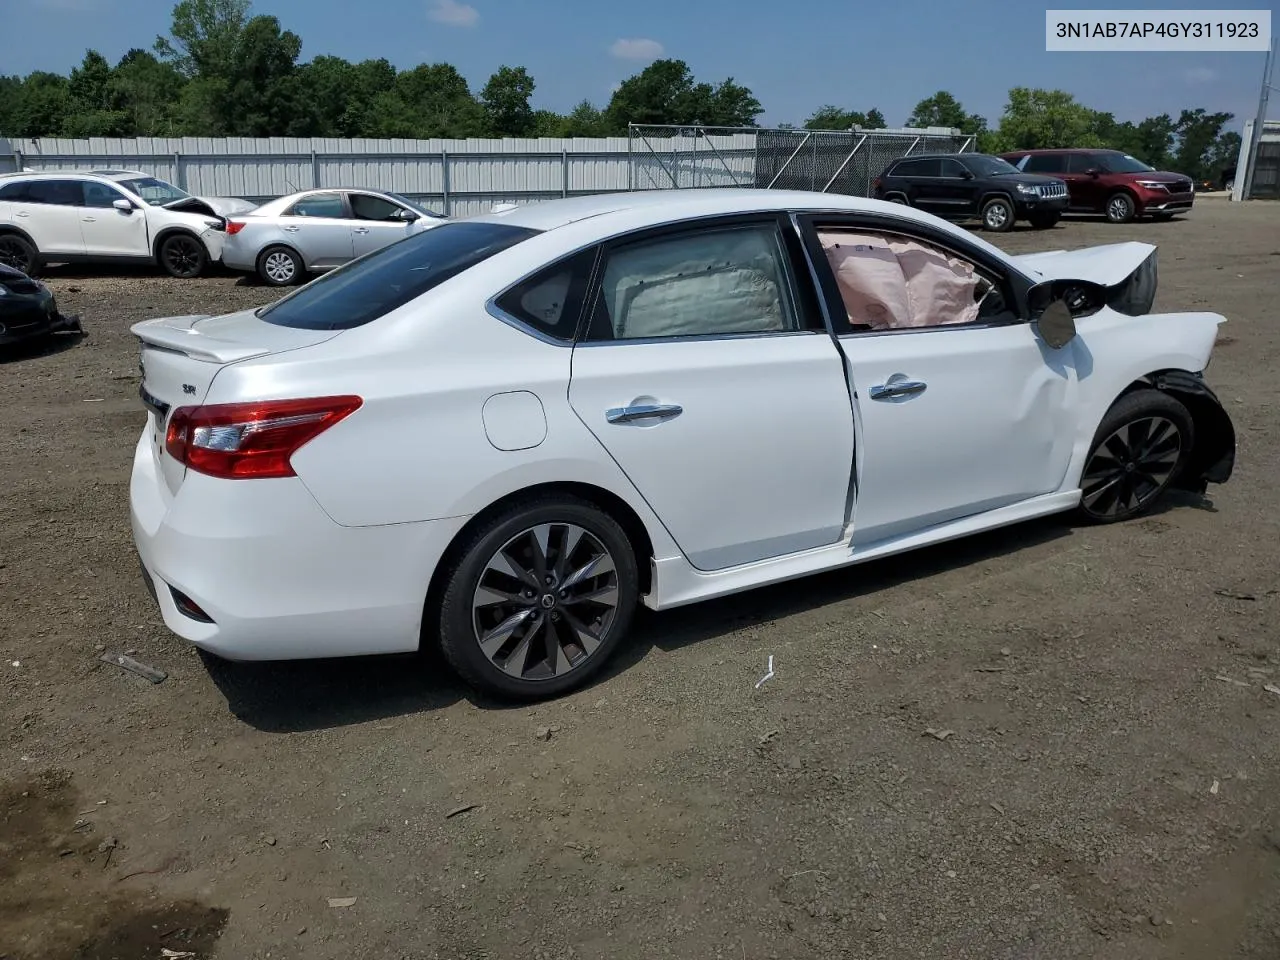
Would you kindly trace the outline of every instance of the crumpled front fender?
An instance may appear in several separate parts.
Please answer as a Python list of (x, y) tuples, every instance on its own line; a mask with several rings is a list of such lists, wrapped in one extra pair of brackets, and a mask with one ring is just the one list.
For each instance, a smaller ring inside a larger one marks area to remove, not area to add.
[(1186, 406), (1193, 418), (1195, 435), (1194, 446), (1187, 464), (1173, 486), (1202, 494), (1209, 483), (1225, 483), (1233, 473), (1236, 451), (1236, 434), (1232, 420), (1216, 395), (1200, 375), (1178, 370), (1168, 370), (1150, 376), (1152, 386), (1169, 394)]

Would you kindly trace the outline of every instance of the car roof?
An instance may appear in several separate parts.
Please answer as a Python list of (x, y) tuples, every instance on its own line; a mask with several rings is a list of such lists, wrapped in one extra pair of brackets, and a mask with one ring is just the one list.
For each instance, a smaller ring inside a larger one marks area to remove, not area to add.
[(972, 152), (934, 152), (928, 153), (910, 154), (897, 158), (894, 163), (904, 160), (928, 159), (959, 158), (965, 158), (979, 156), (990, 156), (987, 154)]
[(1109, 148), (1037, 148), (1011, 151), (1006, 151), (1004, 155), (1020, 155), (1065, 154), (1108, 153), (1122, 153), (1122, 151)]
[(116, 181), (138, 177), (150, 177), (154, 175), (138, 171), (110, 170), (97, 169), (93, 170), (75, 169), (60, 170), (42, 169), (20, 171), (0, 174), (3, 178), (56, 179), (61, 179), (69, 177), (92, 177)]

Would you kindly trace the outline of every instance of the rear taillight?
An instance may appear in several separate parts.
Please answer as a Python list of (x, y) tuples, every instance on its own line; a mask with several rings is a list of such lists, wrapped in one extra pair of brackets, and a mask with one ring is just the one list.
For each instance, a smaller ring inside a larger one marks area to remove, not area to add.
[(225, 226), (225, 230), (228, 236), (232, 236), (238, 234), (246, 225), (245, 223), (233, 220), (227, 220)]
[(184, 407), (172, 412), (166, 433), (166, 450), (175, 460), (200, 473), (225, 479), (280, 478), (295, 476), (290, 457), (305, 444), (358, 409), (364, 401), (356, 396), (330, 397)]
[(882, 185), (882, 181), (880, 177), (875, 177), (872, 182), (873, 189), (878, 191)]

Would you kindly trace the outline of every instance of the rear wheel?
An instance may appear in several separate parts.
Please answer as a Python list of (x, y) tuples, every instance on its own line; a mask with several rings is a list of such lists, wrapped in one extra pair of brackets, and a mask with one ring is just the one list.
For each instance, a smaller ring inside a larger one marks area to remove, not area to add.
[(997, 197), (989, 200), (984, 204), (981, 215), (984, 228), (989, 231), (996, 232), (1006, 232), (1012, 229), (1015, 221), (1015, 213), (1011, 201), (1003, 197)]
[(626, 634), (639, 597), (639, 576), (633, 548), (621, 526), (595, 505), (566, 495), (515, 506), (489, 520), (460, 548), (441, 595), (438, 618), (440, 648), (451, 667), (468, 683), (483, 692), (511, 699), (532, 700), (556, 696), (582, 685), (605, 664)]
[(1108, 198), (1105, 209), (1107, 218), (1112, 223), (1125, 223), (1133, 219), (1136, 211), (1136, 207), (1133, 198), (1125, 192), (1117, 192)]
[(1060, 218), (1060, 214), (1056, 213), (1043, 214), (1036, 214), (1030, 217), (1030, 222), (1033, 228), (1038, 229), (1049, 229), (1055, 226)]
[(159, 261), (164, 270), (172, 277), (183, 279), (192, 279), (198, 277), (203, 273), (208, 261), (207, 251), (202, 242), (191, 234), (177, 233), (169, 236), (162, 241), (159, 251)]
[(284, 287), (297, 283), (303, 276), (303, 265), (298, 253), (286, 247), (279, 246), (269, 248), (260, 255), (257, 266), (257, 271), (261, 279), (268, 285)]
[(34, 276), (38, 268), (39, 262), (38, 253), (35, 246), (23, 237), (15, 234), (2, 234), (0, 238), (0, 264), (16, 269), (29, 276)]
[(1085, 465), (1080, 484), (1082, 493), (1078, 510), (1084, 519), (1094, 523), (1109, 523), (1129, 519), (1146, 511), (1162, 496), (1181, 471), (1194, 441), (1193, 422), (1185, 406), (1168, 395), (1152, 389), (1140, 389), (1121, 397), (1108, 412), (1099, 427)]

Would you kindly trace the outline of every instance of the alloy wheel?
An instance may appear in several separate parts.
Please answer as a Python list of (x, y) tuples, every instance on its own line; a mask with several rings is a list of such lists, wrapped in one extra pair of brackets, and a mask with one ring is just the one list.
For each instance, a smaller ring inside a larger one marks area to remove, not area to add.
[(29, 275), (31, 266), (28, 254), (23, 244), (11, 238), (0, 238), (0, 264), (16, 269)]
[(554, 679), (582, 666), (602, 644), (615, 622), (619, 601), (618, 574), (614, 559), (601, 540), (583, 527), (567, 523), (544, 523), (517, 534), (495, 553), (486, 564), (472, 597), (472, 620), (476, 643), (489, 662), (512, 678), (533, 681)]
[(989, 205), (986, 210), (984, 219), (986, 226), (994, 230), (998, 230), (1006, 224), (1009, 218), (1009, 212), (1005, 205), (997, 202)]
[(181, 236), (173, 238), (166, 242), (164, 249), (164, 258), (166, 267), (172, 275), (183, 278), (195, 276), (199, 271), (201, 264), (201, 256), (197, 241), (189, 237)]
[(1110, 217), (1113, 221), (1120, 222), (1128, 219), (1131, 213), (1131, 203), (1127, 197), (1123, 195), (1119, 195), (1114, 197), (1109, 201), (1108, 210)]
[(264, 258), (263, 265), (264, 272), (274, 283), (285, 284), (292, 281), (296, 273), (296, 266), (291, 255), (283, 251), (274, 251)]
[(1173, 421), (1161, 416), (1150, 416), (1125, 423), (1097, 446), (1086, 465), (1081, 481), (1083, 510), (1097, 517), (1108, 519), (1138, 512), (1160, 494), (1168, 484), (1178, 463), (1183, 443), (1181, 431)]

